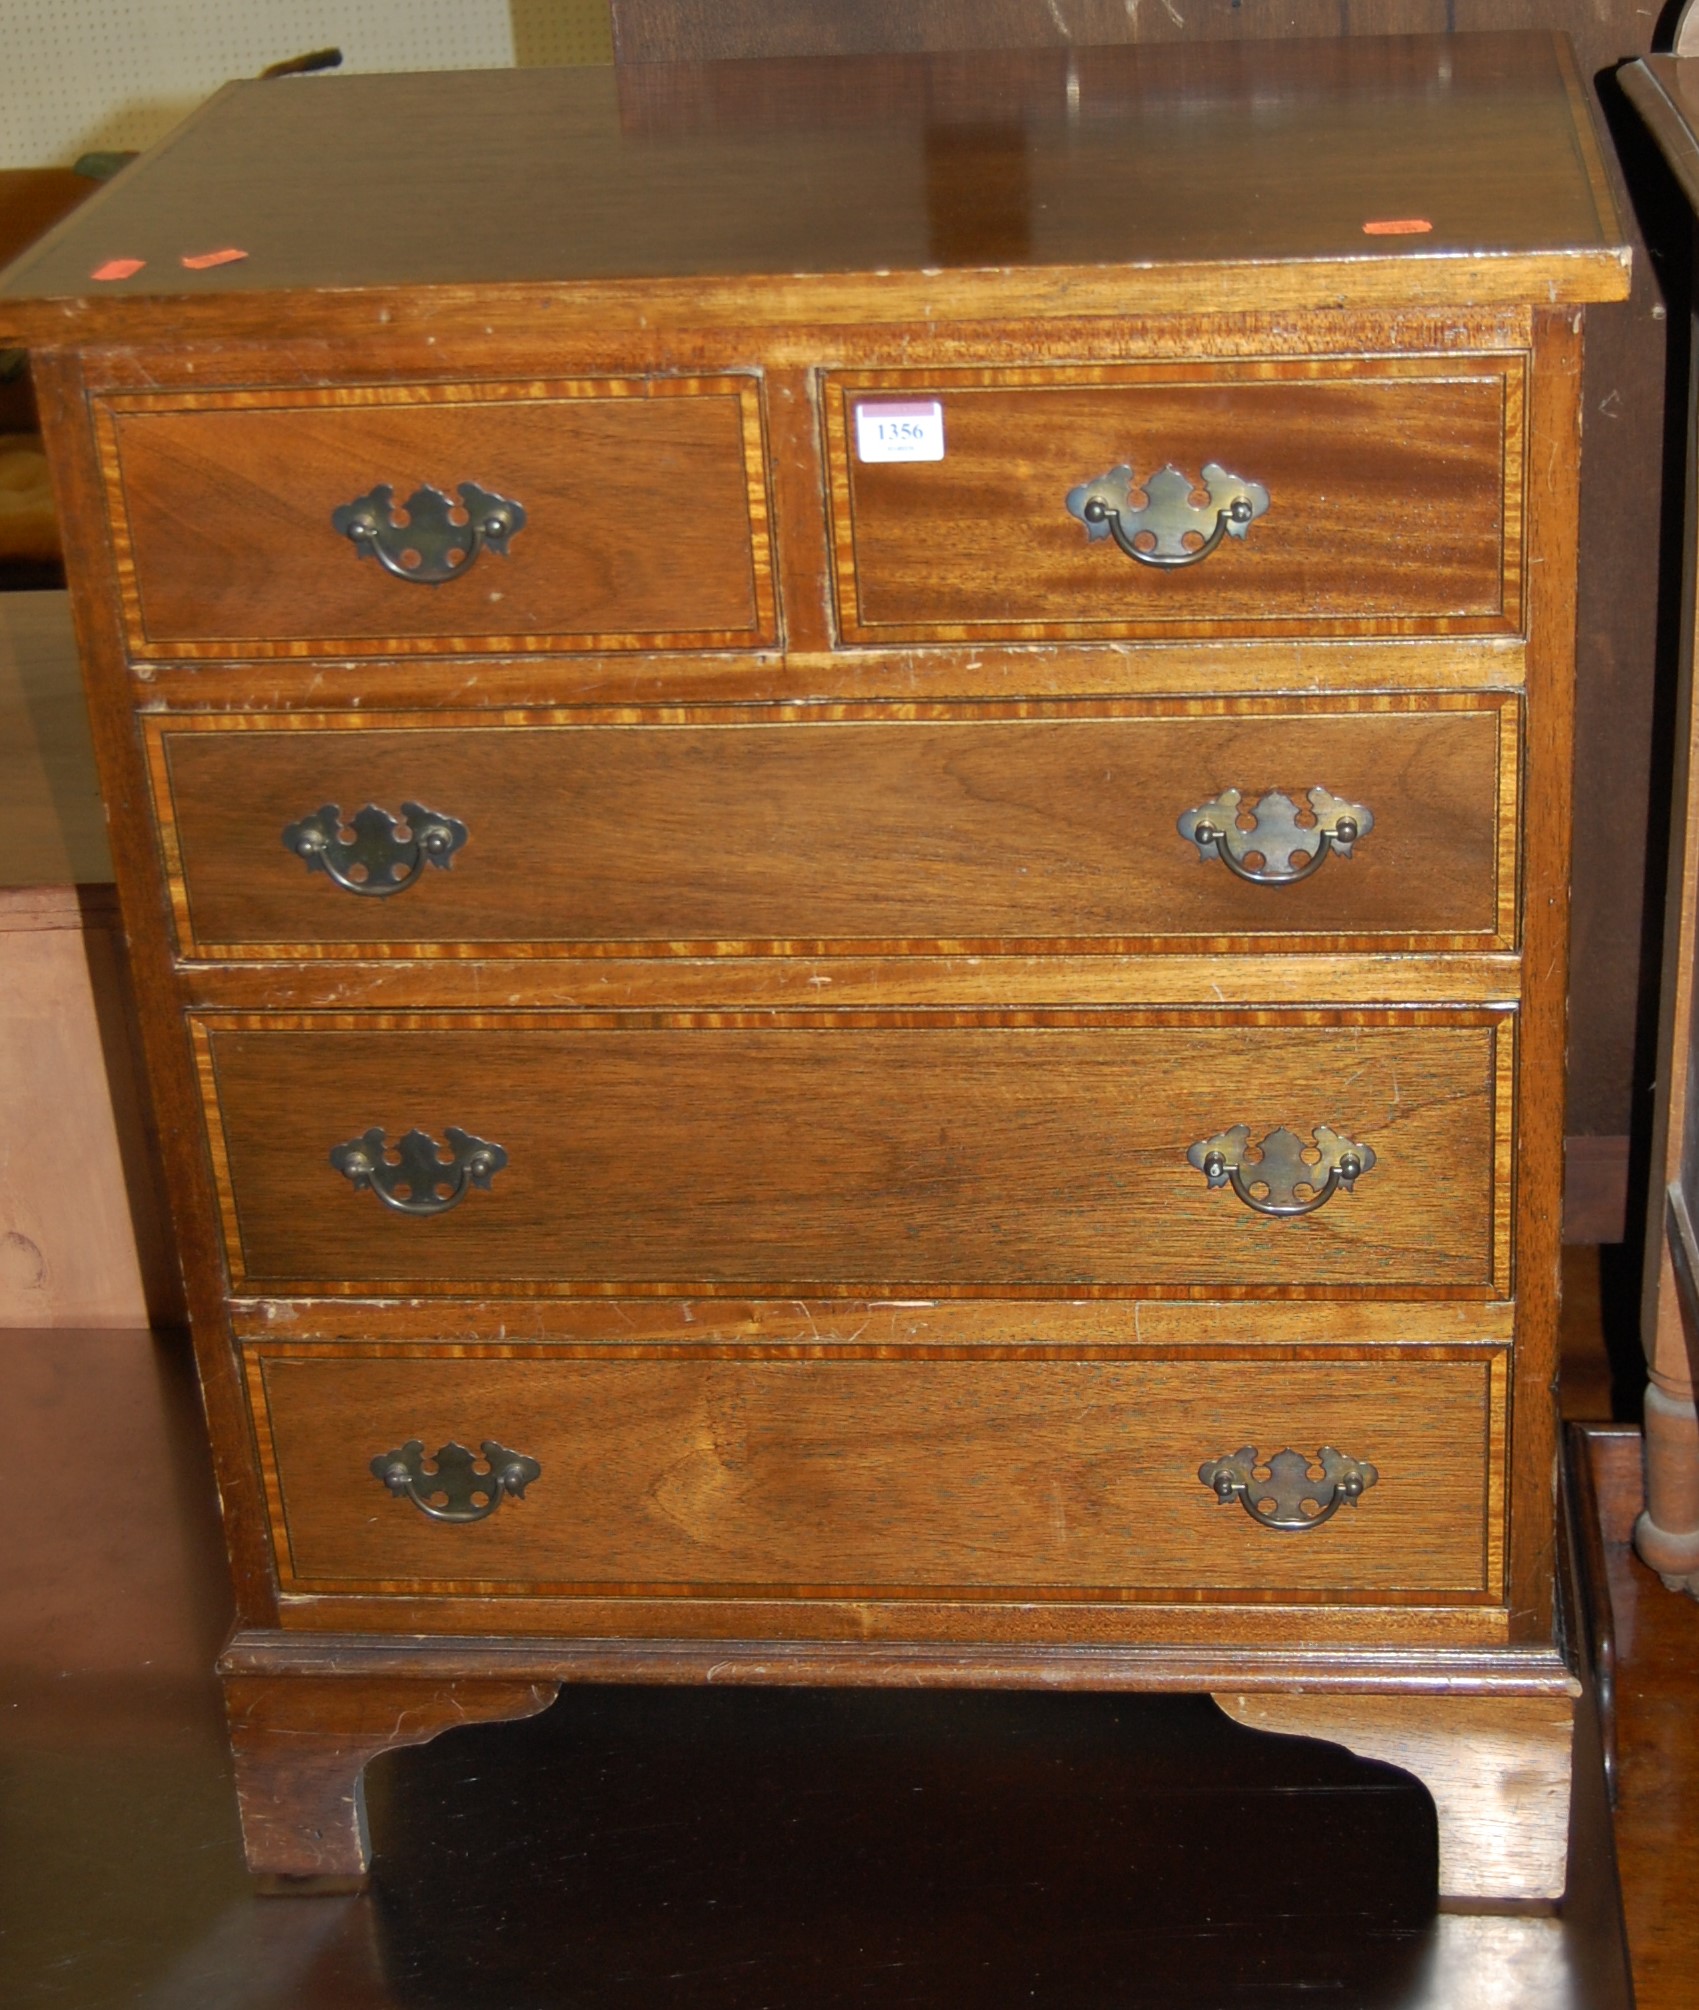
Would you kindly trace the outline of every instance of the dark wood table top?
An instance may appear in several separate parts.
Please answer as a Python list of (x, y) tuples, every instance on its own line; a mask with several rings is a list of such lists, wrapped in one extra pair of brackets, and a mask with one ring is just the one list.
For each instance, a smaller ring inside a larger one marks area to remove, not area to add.
[[(538, 310), (584, 305), (580, 289), (637, 283), (680, 314), (828, 318), (852, 297), (866, 311), (1201, 311), (1622, 298), (1627, 257), (1568, 44), (1560, 36), (1487, 34), (645, 66), (299, 78), (232, 84), (0, 277), (9, 315), (37, 343), (143, 332), (276, 332), (280, 293), (317, 295), (320, 318), (344, 308), (367, 328), (428, 295), (494, 287), (531, 289)], [(143, 261), (128, 278), (90, 279), (113, 260)], [(246, 255), (202, 268), (182, 262), (222, 250)]]

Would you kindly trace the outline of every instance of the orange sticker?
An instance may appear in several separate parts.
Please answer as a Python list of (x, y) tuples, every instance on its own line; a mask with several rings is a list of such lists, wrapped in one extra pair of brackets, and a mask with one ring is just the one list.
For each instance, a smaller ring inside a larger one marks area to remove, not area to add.
[(1362, 227), (1364, 234), (1379, 236), (1394, 236), (1426, 234), (1432, 232), (1433, 226), (1429, 220), (1414, 218), (1408, 219), (1374, 220), (1365, 222)]
[(217, 267), (246, 259), (248, 255), (243, 249), (225, 248), (200, 254), (182, 256), (181, 263), (184, 268), (197, 271)]
[(144, 267), (146, 260), (132, 258), (115, 258), (106, 261), (91, 272), (91, 278), (96, 281), (105, 282), (119, 281), (132, 276)]

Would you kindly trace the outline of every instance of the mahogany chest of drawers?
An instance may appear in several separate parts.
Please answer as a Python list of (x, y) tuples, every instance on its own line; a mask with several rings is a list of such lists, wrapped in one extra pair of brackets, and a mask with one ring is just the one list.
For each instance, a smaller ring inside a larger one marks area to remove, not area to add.
[(1543, 1900), (1561, 1893), (1573, 1682), (1554, 1643), (1554, 1365), (1581, 303), (1623, 296), (1626, 257), (1567, 52), (1548, 38), (1478, 38), (566, 73), (297, 80), (233, 87), (12, 270), (5, 287), (36, 358), (239, 1594), (224, 1665), (251, 1863), (275, 1878), (358, 1876), (364, 1759), (463, 1720), (539, 1710), (565, 1679), (1022, 1684), (1209, 1690), (1246, 1722), (1331, 1737), (1413, 1768), (1435, 1791), (1448, 1896)]

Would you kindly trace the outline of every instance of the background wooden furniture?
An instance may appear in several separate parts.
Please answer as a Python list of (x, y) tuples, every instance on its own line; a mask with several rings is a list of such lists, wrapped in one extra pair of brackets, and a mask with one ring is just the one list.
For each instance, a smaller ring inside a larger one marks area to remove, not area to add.
[[(1675, 762), (1657, 1096), (1642, 1324), (1650, 1370), (1645, 1407), (1648, 1503), (1635, 1532), (1639, 1552), (1672, 1586), (1699, 1590), (1699, 1422), (1694, 1403), (1695, 1361), (1699, 1359), (1699, 1082), (1695, 1074), (1695, 978), (1699, 952), (1699, 763), (1693, 758), (1699, 723), (1693, 700), (1693, 634), (1699, 507), (1695, 502), (1699, 444), (1699, 394), (1690, 397), (1687, 455), (1681, 680), (1676, 708)], [(1699, 23), (1688, 11), (1672, 55), (1633, 64), (1624, 71), (1624, 85), (1689, 200), (1699, 209), (1699, 178), (1695, 157), (1699, 127)]]
[[(238, 86), (11, 273), (53, 451), (238, 1587), (240, 1629), (223, 1660), (251, 1862), (279, 1877), (359, 1875), (363, 1761), (456, 1722), (540, 1711), (564, 1678), (1207, 1689), (1239, 1716), (1396, 1753), (1435, 1787), (1446, 1895), (1550, 1901), (1562, 1888), (1574, 1682), (1554, 1644), (1551, 1497), (1580, 307), (1628, 284), (1608, 191), (1564, 51), (1543, 38), (1227, 50)], [(1399, 778), (1318, 871), (1259, 907), (1177, 814), (1235, 789), (1311, 788), (1328, 748)], [(1270, 491), (1209, 558), (1149, 574), (1069, 492), (1127, 455), (1206, 468), (1219, 450)], [(1284, 1533), (1243, 1512), (1226, 1465), (1240, 1444), (1384, 1461), (1360, 1506)], [(1356, 1142), (1302, 1221), (1271, 1220), (1279, 1127), (1336, 1124)], [(452, 1528), (422, 1512), (456, 1493), (409, 1459), (483, 1434), (517, 1495)], [(861, 410), (940, 403), (945, 458), (893, 466), (859, 446)], [(462, 1125), (460, 1174), (421, 1160), (394, 1198), (467, 1200), (422, 1222), (384, 1208), (386, 1139)], [(480, 146), (421, 211), (447, 106)], [(414, 484), (468, 482), (460, 545)], [(1226, 1183), (1235, 1124), (1272, 1149)], [(1159, 856), (1176, 900), (1139, 891)]]

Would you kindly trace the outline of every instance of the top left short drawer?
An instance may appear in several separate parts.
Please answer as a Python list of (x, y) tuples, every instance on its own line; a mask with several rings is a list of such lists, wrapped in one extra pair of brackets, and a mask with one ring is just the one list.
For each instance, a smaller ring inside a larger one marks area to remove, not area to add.
[(139, 659), (759, 647), (777, 640), (758, 379), (729, 375), (475, 384), (398, 384), (106, 395), (96, 409), (128, 645)]

